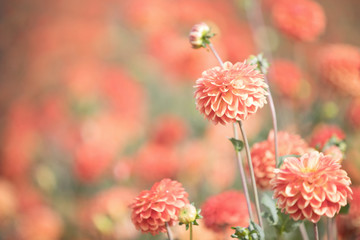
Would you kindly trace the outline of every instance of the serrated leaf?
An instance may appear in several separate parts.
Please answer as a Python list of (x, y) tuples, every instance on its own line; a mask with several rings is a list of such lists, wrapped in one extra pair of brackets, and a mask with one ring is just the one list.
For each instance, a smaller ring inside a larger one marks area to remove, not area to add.
[(236, 152), (240, 152), (243, 148), (244, 147), (244, 143), (240, 140), (233, 138), (229, 138), (229, 139), (233, 145)]
[(268, 210), (264, 215), (268, 221), (271, 225), (275, 225), (278, 223), (279, 219), (275, 201), (269, 196), (265, 194), (264, 194), (262, 198), (261, 199), (261, 204), (266, 207), (267, 211)]
[(339, 212), (339, 214), (348, 214), (350, 208), (350, 204), (348, 202), (347, 205), (346, 205), (342, 207), (341, 208)]
[(257, 231), (259, 238), (259, 240), (263, 240), (265, 239), (265, 235), (264, 231), (259, 225), (252, 221), (250, 221), (250, 226), (251, 226)]

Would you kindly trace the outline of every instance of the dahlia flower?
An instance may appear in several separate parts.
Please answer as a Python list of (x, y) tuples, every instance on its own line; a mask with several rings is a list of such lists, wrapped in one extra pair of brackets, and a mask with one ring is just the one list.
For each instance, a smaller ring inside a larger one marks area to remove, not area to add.
[(204, 222), (206, 227), (216, 232), (220, 232), (232, 226), (240, 226), (244, 227), (248, 226), (249, 220), (248, 212), (246, 202), (245, 196), (241, 192), (232, 190), (213, 196), (206, 200), (202, 207), (202, 214)]
[(207, 119), (212, 121), (216, 124), (219, 123), (224, 124), (247, 119), (250, 115), (255, 113), (258, 109), (263, 107), (266, 102), (266, 98), (268, 85), (264, 81), (264, 76), (256, 69), (256, 65), (251, 65), (245, 62), (239, 62), (233, 65), (231, 62), (224, 62), (223, 68), (219, 67), (212, 68), (203, 72), (201, 78), (197, 79), (195, 87), (196, 89), (195, 95), (197, 108)]
[(313, 41), (325, 30), (326, 20), (324, 12), (322, 8), (319, 4), (314, 1), (308, 0), (296, 0), (294, 1), (279, 1), (275, 3), (272, 9), (272, 14), (273, 20), (277, 28), (279, 28), (283, 33), (292, 38), (296, 40), (301, 41), (308, 42)]
[(283, 164), (280, 169), (275, 170), (276, 176), (270, 182), (274, 193), (273, 197), (277, 199), (278, 207), (296, 221), (302, 219), (306, 219), (314, 223), (318, 222), (321, 216), (325, 215), (330, 218), (340, 211), (340, 207), (347, 205), (347, 198), (352, 199), (352, 191), (350, 187), (351, 181), (346, 172), (341, 169), (341, 165), (329, 155), (325, 156), (321, 153), (315, 151), (304, 154), (301, 158), (290, 157), (285, 159)]
[(350, 124), (355, 128), (360, 128), (360, 98), (357, 98), (352, 101), (349, 107), (347, 114), (347, 118)]
[(334, 45), (329, 45), (322, 48), (318, 56), (319, 66), (322, 78), (330, 83), (339, 89), (353, 96), (360, 96), (360, 77), (359, 73), (360, 65), (360, 52), (358, 48), (354, 46), (342, 44), (332, 44)]
[(345, 138), (345, 134), (338, 126), (334, 125), (331, 125), (324, 124), (317, 126), (313, 132), (310, 141), (310, 146), (322, 150), (325, 145), (332, 137), (336, 137), (340, 140), (344, 140)]
[[(275, 159), (274, 142), (274, 134), (272, 130), (269, 135), (267, 140), (254, 144), (251, 150), (251, 154), (254, 171), (255, 176), (257, 185), (262, 189), (270, 189), (270, 181), (275, 175), (274, 171), (276, 163)], [(305, 153), (308, 148), (307, 143), (298, 135), (292, 134), (285, 132), (278, 132), (278, 146), (279, 156), (290, 155), (301, 155)]]
[(174, 226), (178, 219), (179, 210), (189, 202), (187, 198), (188, 194), (179, 182), (168, 179), (164, 179), (159, 182), (155, 183), (150, 190), (142, 191), (139, 196), (136, 197), (130, 207), (132, 210), (132, 214), (131, 219), (137, 230), (140, 230), (144, 233), (150, 233), (155, 235), (161, 232), (166, 232), (166, 222), (170, 226)]
[(338, 231), (340, 236), (342, 236), (342, 239), (359, 239), (360, 237), (360, 187), (358, 186), (356, 187), (352, 187), (353, 194), (353, 198), (350, 202), (350, 206), (348, 214), (343, 215), (339, 215), (337, 218), (337, 224), (339, 231)]

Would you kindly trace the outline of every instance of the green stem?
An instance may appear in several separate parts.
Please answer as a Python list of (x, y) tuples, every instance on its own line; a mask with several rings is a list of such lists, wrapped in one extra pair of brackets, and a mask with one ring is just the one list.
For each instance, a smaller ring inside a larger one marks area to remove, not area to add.
[(250, 172), (251, 182), (253, 189), (255, 201), (256, 210), (259, 223), (260, 227), (263, 228), (263, 224), (261, 214), (260, 204), (258, 194), (255, 177), (254, 174), (253, 166), (250, 153), (250, 149), (246, 135), (245, 131), (242, 124), (242, 121), (238, 121), (238, 122), (242, 136), (244, 141), (246, 154), (248, 162)]
[(169, 226), (167, 222), (165, 223), (168, 237), (169, 240), (173, 240), (172, 233)]
[(315, 240), (319, 240), (319, 235), (317, 223), (314, 223), (314, 235), (315, 239), (314, 237)]
[(193, 240), (193, 225), (194, 224), (190, 223), (190, 240)]

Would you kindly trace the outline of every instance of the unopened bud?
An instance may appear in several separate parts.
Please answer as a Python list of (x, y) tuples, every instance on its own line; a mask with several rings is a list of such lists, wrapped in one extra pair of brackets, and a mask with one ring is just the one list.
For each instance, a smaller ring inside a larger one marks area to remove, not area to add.
[(180, 209), (179, 213), (179, 217), (178, 218), (180, 223), (184, 224), (188, 224), (196, 220), (197, 212), (196, 208), (191, 204), (188, 204), (186, 205)]
[(192, 47), (197, 49), (198, 48), (205, 47), (209, 42), (209, 40), (207, 40), (213, 36), (214, 35), (210, 34), (210, 27), (205, 23), (201, 23), (193, 26), (190, 32), (189, 37), (190, 45), (191, 43)]

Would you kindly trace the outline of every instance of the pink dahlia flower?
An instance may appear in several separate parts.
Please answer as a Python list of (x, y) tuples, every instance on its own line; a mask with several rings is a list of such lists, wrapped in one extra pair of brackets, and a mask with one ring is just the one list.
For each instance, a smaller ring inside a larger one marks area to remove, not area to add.
[(268, 85), (264, 81), (264, 76), (257, 70), (255, 65), (251, 65), (245, 62), (239, 62), (233, 65), (231, 62), (224, 62), (223, 68), (219, 67), (212, 68), (203, 72), (201, 78), (197, 79), (195, 87), (196, 89), (195, 95), (197, 108), (207, 119), (212, 121), (216, 124), (219, 123), (224, 124), (236, 121), (247, 119), (249, 115), (254, 114), (258, 109), (263, 107), (266, 102), (266, 98)]
[(348, 214), (344, 215), (340, 215), (336, 218), (337, 220), (338, 231), (340, 236), (343, 237), (340, 239), (360, 239), (360, 187), (358, 186), (356, 187), (352, 187), (353, 194), (353, 198), (350, 202), (350, 208)]
[(280, 29), (283, 33), (292, 38), (296, 40), (307, 42), (313, 41), (324, 31), (326, 23), (326, 18), (323, 9), (319, 4), (314, 1), (310, 0), (294, 0), (292, 1), (277, 1), (274, 5), (272, 9), (272, 16), (276, 27)]
[(150, 190), (142, 191), (139, 196), (136, 197), (130, 207), (132, 210), (132, 214), (131, 218), (137, 230), (140, 230), (144, 233), (151, 233), (153, 236), (161, 232), (166, 232), (166, 222), (169, 226), (173, 226), (178, 220), (178, 216), (179, 210), (189, 202), (187, 198), (188, 194), (179, 182), (168, 179), (164, 179), (159, 182), (155, 183)]
[(359, 129), (360, 127), (360, 98), (356, 98), (358, 99), (351, 100), (353, 101), (351, 102), (347, 112), (347, 119), (350, 124), (355, 128)]
[[(276, 163), (275, 161), (274, 136), (273, 130), (269, 134), (269, 135), (267, 140), (254, 144), (251, 150), (251, 154), (256, 182), (258, 186), (262, 189), (270, 189), (270, 181), (275, 175), (274, 171)], [(298, 135), (285, 132), (278, 132), (279, 157), (280, 156), (288, 155), (292, 154), (297, 155), (302, 155), (307, 151), (308, 147), (307, 143)]]
[(353, 96), (360, 96), (360, 76), (359, 72), (360, 66), (360, 53), (359, 48), (355, 46), (343, 44), (333, 44), (324, 47), (320, 50), (318, 58), (319, 66), (322, 78), (344, 92)]
[(310, 141), (310, 146), (318, 149), (322, 150), (326, 143), (333, 137), (335, 137), (340, 140), (344, 140), (345, 138), (345, 133), (338, 126), (334, 125), (331, 125), (323, 124), (318, 126), (317, 126), (313, 132)]
[(232, 190), (213, 196), (206, 200), (202, 207), (202, 214), (204, 222), (206, 227), (216, 232), (226, 231), (226, 228), (230, 228), (232, 226), (240, 226), (244, 227), (248, 226), (249, 220), (248, 212), (246, 202), (245, 196), (241, 192)]
[(296, 221), (301, 219), (306, 219), (314, 223), (318, 222), (321, 216), (325, 215), (330, 218), (340, 211), (340, 207), (347, 205), (347, 198), (352, 199), (352, 191), (350, 187), (351, 181), (346, 172), (341, 169), (341, 165), (329, 155), (325, 156), (321, 153), (314, 151), (303, 155), (299, 158), (292, 157), (286, 158), (281, 168), (275, 170), (276, 176), (272, 179), (270, 183), (274, 192), (274, 196), (277, 200), (278, 207)]

